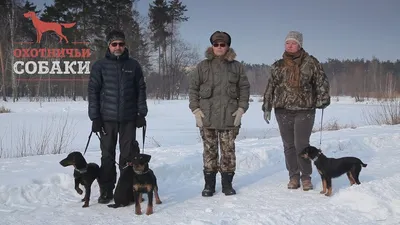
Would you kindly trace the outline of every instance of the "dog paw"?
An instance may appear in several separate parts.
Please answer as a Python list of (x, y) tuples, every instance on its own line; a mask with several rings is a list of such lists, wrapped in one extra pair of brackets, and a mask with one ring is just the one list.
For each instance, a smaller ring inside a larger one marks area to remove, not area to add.
[(84, 198), (80, 200), (82, 201), (80, 202), (85, 202), (85, 198)]
[(160, 200), (156, 200), (156, 204), (162, 204), (162, 201)]
[(330, 197), (332, 195), (330, 193), (326, 193), (325, 196)]
[(141, 208), (139, 204), (137, 205), (135, 205), (135, 214), (138, 215), (142, 215)]
[(325, 194), (327, 192), (325, 191), (320, 191), (320, 194)]
[(83, 208), (89, 207), (89, 203), (85, 203), (82, 207)]
[(146, 215), (150, 215), (153, 214), (153, 208), (152, 207), (148, 207), (146, 211)]
[(77, 190), (76, 188), (77, 193), (80, 195), (84, 194), (83, 193), (83, 191), (82, 190), (78, 188)]
[(117, 204), (111, 204), (107, 205), (109, 208), (117, 208), (120, 206)]

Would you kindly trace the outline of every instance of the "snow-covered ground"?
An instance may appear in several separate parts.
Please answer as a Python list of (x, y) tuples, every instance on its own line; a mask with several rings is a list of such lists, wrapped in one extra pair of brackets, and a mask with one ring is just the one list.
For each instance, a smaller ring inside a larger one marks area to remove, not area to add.
[[(11, 109), (12, 113), (0, 114), (0, 155), (8, 158), (0, 158), (0, 225), (79, 224), (175, 224), (181, 225), (236, 224), (383, 224), (400, 224), (400, 136), (400, 126), (366, 126), (363, 115), (364, 111), (379, 107), (374, 103), (353, 104), (352, 99), (341, 98), (324, 111), (324, 123), (335, 121), (342, 125), (353, 125), (359, 128), (334, 131), (323, 131), (321, 148), (329, 157), (354, 156), (361, 158), (368, 166), (362, 170), (360, 177), (362, 185), (350, 187), (346, 176), (333, 180), (333, 196), (329, 197), (319, 194), (322, 184), (317, 173), (312, 174), (315, 190), (307, 192), (300, 190), (289, 190), (285, 187), (288, 181), (281, 141), (274, 116), (270, 125), (262, 120), (261, 104), (255, 97), (243, 119), (243, 126), (237, 142), (237, 172), (233, 182), (238, 194), (234, 196), (226, 196), (222, 194), (218, 175), (217, 192), (213, 198), (200, 197), (203, 186), (202, 167), (202, 147), (193, 117), (188, 108), (188, 100), (168, 101), (160, 101), (148, 100), (149, 110), (145, 152), (152, 155), (151, 166), (157, 175), (160, 189), (159, 193), (163, 204), (155, 206), (153, 216), (135, 216), (133, 206), (115, 209), (97, 203), (98, 185), (94, 184), (90, 208), (82, 208), (81, 198), (73, 188), (72, 168), (62, 168), (58, 162), (67, 154), (32, 156), (15, 158), (23, 149), (27, 155), (37, 146), (43, 146), (44, 152), (52, 151), (56, 143), (63, 143), (61, 149), (68, 152), (74, 150), (83, 151), (91, 128), (87, 115), (87, 102), (66, 102), (34, 103), (24, 102), (0, 104)], [(100, 163), (98, 138), (94, 135), (85, 158), (89, 161)], [(319, 147), (320, 132), (312, 134), (311, 144)], [(315, 128), (320, 126), (321, 111), (318, 111)], [(55, 138), (62, 133), (69, 137), (64, 141)], [(142, 203), (142, 211), (146, 208), (147, 200)], [(137, 136), (141, 141), (141, 128)], [(33, 143), (32, 146), (23, 143)]]

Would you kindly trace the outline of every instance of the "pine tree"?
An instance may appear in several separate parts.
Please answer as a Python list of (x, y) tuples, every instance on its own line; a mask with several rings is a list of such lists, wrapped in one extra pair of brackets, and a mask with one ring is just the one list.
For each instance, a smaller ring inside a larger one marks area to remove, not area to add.
[(154, 0), (149, 6), (149, 19), (150, 21), (149, 28), (152, 33), (151, 40), (153, 43), (153, 47), (158, 50), (158, 75), (162, 77), (161, 89), (162, 97), (165, 98), (166, 86), (166, 81), (165, 77), (166, 73), (166, 58), (167, 38), (170, 34), (167, 30), (167, 26), (170, 20), (168, 13), (168, 6), (166, 1), (162, 0)]
[(169, 84), (170, 82), (170, 88), (169, 93), (173, 96), (176, 90), (176, 79), (175, 79), (179, 69), (174, 65), (173, 53), (174, 51), (174, 38), (176, 34), (176, 28), (178, 27), (179, 23), (187, 21), (190, 18), (184, 15), (187, 10), (186, 5), (183, 5), (181, 1), (177, 0), (173, 0), (169, 2), (168, 9), (168, 14), (170, 18), (170, 64), (168, 73), (170, 78)]

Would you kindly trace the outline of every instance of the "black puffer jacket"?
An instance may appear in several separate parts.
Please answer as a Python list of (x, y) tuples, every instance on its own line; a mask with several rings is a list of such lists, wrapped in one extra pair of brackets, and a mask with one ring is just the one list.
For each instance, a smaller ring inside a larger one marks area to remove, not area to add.
[(108, 49), (105, 58), (98, 61), (93, 64), (88, 85), (88, 111), (89, 117), (92, 121), (101, 118), (103, 121), (118, 122), (130, 121), (135, 120), (138, 114), (146, 117), (148, 110), (146, 100), (146, 85), (140, 64), (135, 60), (129, 57), (129, 52), (126, 48), (122, 55), (118, 57), (112, 54)]

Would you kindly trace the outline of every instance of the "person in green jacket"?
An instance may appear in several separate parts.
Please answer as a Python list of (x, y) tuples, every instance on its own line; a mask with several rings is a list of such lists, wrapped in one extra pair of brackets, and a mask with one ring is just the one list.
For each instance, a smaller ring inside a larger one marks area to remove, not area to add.
[(322, 66), (316, 58), (306, 52), (303, 48), (303, 34), (297, 31), (290, 31), (287, 35), (285, 41), (285, 50), (281, 59), (278, 60), (272, 65), (271, 72), (264, 94), (264, 101), (262, 107), (265, 121), (269, 123), (271, 116), (271, 111), (274, 106), (275, 114), (283, 143), (285, 157), (286, 167), (289, 173), (289, 182), (287, 187), (290, 189), (296, 189), (300, 187), (300, 178), (304, 191), (314, 189), (311, 180), (312, 166), (310, 161), (304, 159), (298, 155), (305, 147), (309, 146), (309, 141), (314, 123), (315, 117), (316, 109), (323, 109), (330, 105), (329, 82)]
[[(189, 86), (189, 107), (195, 117), (196, 125), (199, 128), (203, 143), (203, 170), (205, 185), (201, 196), (212, 196), (215, 192), (216, 175), (219, 171), (221, 175), (222, 192), (226, 195), (233, 195), (237, 193), (232, 186), (232, 182), (236, 167), (235, 141), (241, 126), (241, 119), (243, 115), (249, 107), (250, 89), (250, 85), (242, 64), (235, 59), (236, 55), (235, 51), (231, 47), (231, 37), (227, 32), (215, 31), (210, 38), (211, 47), (208, 47), (205, 54), (206, 58), (199, 63), (192, 74)], [(220, 150), (221, 158), (219, 159), (218, 145), (220, 145)]]

